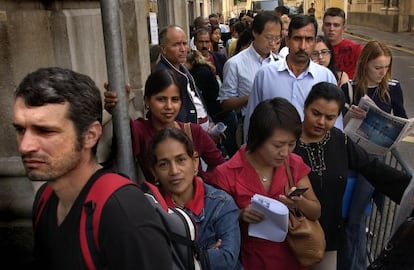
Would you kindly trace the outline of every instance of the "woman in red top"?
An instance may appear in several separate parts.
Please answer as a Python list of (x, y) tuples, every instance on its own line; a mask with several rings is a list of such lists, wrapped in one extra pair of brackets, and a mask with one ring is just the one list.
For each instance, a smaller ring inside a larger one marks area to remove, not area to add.
[[(177, 81), (173, 73), (169, 70), (158, 70), (149, 75), (145, 84), (144, 100), (147, 113), (147, 119), (139, 118), (135, 120), (131, 120), (131, 127), (133, 154), (141, 168), (147, 181), (155, 183), (156, 181), (151, 171), (151, 167), (147, 157), (147, 148), (152, 138), (158, 131), (168, 127), (175, 127), (180, 129), (184, 129), (184, 123), (175, 121), (177, 115), (180, 110), (182, 101), (182, 95)], [(199, 174), (207, 183), (210, 178), (212, 170), (218, 165), (225, 161), (220, 151), (208, 133), (203, 130), (201, 126), (191, 123), (190, 126), (192, 140), (196, 151), (200, 157), (208, 166), (206, 171), (202, 170), (201, 164), (199, 168)], [(110, 112), (117, 102), (116, 93), (112, 91), (105, 91), (105, 109)]]
[(191, 141), (182, 131), (174, 128), (166, 128), (154, 135), (149, 146), (148, 158), (154, 173), (159, 181), (160, 185), (160, 190), (169, 208), (179, 208), (186, 212), (197, 226), (197, 242), (199, 257), (202, 261), (202, 267), (207, 260), (210, 267), (203, 267), (204, 270), (242, 270), (239, 260), (240, 242), (240, 233), (238, 221), (239, 209), (232, 198), (224, 191), (213, 187), (207, 184), (200, 178), (195, 176), (197, 172), (198, 160)]
[[(301, 120), (297, 111), (288, 101), (282, 98), (276, 98), (259, 103), (251, 117), (251, 124), (248, 131), (248, 137), (246, 146), (242, 147), (229, 161), (217, 167), (215, 171), (214, 184), (228, 192), (233, 198), (241, 210), (240, 218), (242, 243), (241, 248), (241, 262), (245, 270), (256, 269), (288, 270), (304, 269), (299, 263), (289, 249), (286, 242), (274, 242), (249, 236), (248, 227), (250, 223), (260, 223), (263, 219), (263, 215), (251, 209), (251, 199), (254, 194), (258, 194), (280, 200), (290, 209), (299, 209), (308, 218), (312, 220), (318, 219), (320, 215), (320, 204), (314, 193), (307, 175), (311, 169), (303, 162), (302, 158), (292, 153), (301, 134)], [(290, 199), (285, 196), (285, 186), (288, 180), (285, 169), (285, 161), (288, 161), (291, 170), (294, 183), (297, 188), (309, 188), (304, 194)]]

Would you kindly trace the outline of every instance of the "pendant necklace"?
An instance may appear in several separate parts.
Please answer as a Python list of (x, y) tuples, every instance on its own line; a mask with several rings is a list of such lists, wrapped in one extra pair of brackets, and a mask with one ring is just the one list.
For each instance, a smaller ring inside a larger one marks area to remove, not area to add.
[(262, 175), (258, 169), (256, 169), (256, 167), (252, 159), (250, 162), (251, 167), (253, 167), (253, 168), (256, 172), (256, 173), (261, 180), (263, 182), (267, 182), (268, 180), (268, 178), (267, 177)]
[(260, 178), (262, 182), (267, 182), (268, 180), (268, 178), (267, 177), (262, 175), (259, 170), (256, 169), (256, 172), (259, 177)]

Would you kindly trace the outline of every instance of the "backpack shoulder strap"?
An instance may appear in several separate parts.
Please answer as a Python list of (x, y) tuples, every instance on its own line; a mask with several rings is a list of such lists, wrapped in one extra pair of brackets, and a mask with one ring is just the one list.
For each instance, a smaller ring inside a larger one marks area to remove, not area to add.
[(113, 193), (120, 188), (127, 185), (135, 185), (135, 183), (115, 173), (105, 173), (96, 180), (91, 186), (85, 199), (84, 207), (82, 209), (80, 221), (80, 245), (82, 254), (88, 269), (99, 269), (100, 264), (99, 255), (99, 227), (102, 210), (106, 202)]
[(290, 189), (295, 186), (292, 175), (289, 162), (289, 156), (285, 159), (284, 166), (285, 164), (285, 169), (288, 180), (286, 184), (285, 185), (285, 194), (287, 195)]
[(33, 210), (34, 215), (33, 220), (33, 231), (36, 232), (39, 221), (45, 207), (53, 192), (52, 188), (48, 184), (44, 184), (44, 185), (40, 187), (38, 196), (37, 197), (37, 201), (35, 202), (35, 206)]
[(141, 188), (145, 195), (149, 194), (150, 195), (154, 197), (154, 198), (164, 211), (168, 213), (168, 206), (164, 198), (158, 188), (158, 187), (146, 181), (144, 181), (141, 186)]

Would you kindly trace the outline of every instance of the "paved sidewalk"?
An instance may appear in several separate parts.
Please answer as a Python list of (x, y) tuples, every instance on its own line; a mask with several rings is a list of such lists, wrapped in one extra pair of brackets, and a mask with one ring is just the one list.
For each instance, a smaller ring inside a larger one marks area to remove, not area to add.
[(414, 53), (414, 32), (403, 32), (395, 33), (383, 31), (374, 28), (354, 25), (347, 25), (346, 28), (345, 33), (355, 36), (368, 41), (374, 39), (382, 41), (388, 45), (396, 48), (400, 48), (401, 50), (409, 52)]

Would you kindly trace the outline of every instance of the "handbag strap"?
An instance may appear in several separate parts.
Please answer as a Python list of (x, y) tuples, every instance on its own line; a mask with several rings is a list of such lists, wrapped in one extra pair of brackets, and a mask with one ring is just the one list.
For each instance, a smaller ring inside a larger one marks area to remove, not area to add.
[(184, 131), (186, 135), (190, 138), (191, 142), (193, 142), (191, 127), (189, 122), (185, 122), (187, 123), (184, 123)]
[(284, 165), (285, 163), (285, 168), (288, 180), (285, 186), (285, 194), (287, 195), (289, 192), (290, 188), (294, 186), (293, 178), (291, 172), (288, 159), (289, 158), (288, 156), (285, 160)]
[(348, 92), (349, 104), (347, 103), (346, 102), (345, 107), (349, 110), (353, 103), (354, 95), (353, 86), (351, 81), (348, 81), (347, 84), (348, 88)]
[[(285, 195), (288, 195), (289, 193), (290, 188), (294, 187), (295, 186), (292, 175), (288, 160), (289, 157), (288, 156), (285, 160), (285, 168), (288, 180), (286, 183), (285, 188)], [(299, 217), (303, 216), (302, 212), (297, 208), (293, 208), (295, 209), (289, 209), (289, 211), (297, 217)]]

